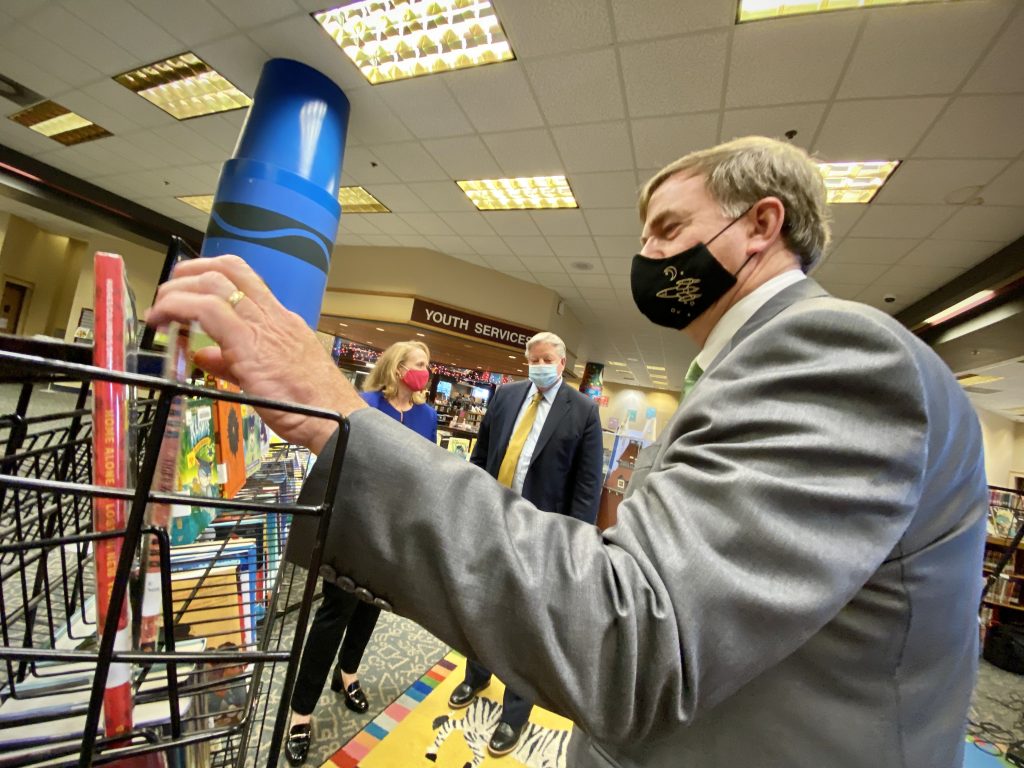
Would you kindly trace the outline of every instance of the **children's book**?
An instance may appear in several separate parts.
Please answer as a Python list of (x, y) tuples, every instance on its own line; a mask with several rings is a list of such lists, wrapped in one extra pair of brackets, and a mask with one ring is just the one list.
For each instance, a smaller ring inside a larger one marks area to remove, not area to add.
[[(204, 398), (189, 398), (183, 410), (183, 423), (178, 461), (178, 487), (180, 492), (199, 498), (218, 498), (221, 494), (220, 487), (217, 482), (217, 456), (214, 421), (214, 407), (212, 401)], [(216, 515), (216, 509), (197, 505), (192, 507), (174, 505), (170, 540), (174, 545), (190, 543), (196, 540)]]
[[(245, 483), (247, 472), (243, 435), (243, 417), (241, 404), (217, 400), (215, 409), (216, 421), (216, 440), (220, 462), (218, 466), (218, 478), (224, 498), (233, 498)], [(212, 380), (218, 390), (239, 393), (239, 387), (219, 379)]]
[(448, 442), (448, 451), (453, 453), (464, 459), (468, 460), (470, 455), (470, 440), (466, 438), (459, 438), (451, 437)]

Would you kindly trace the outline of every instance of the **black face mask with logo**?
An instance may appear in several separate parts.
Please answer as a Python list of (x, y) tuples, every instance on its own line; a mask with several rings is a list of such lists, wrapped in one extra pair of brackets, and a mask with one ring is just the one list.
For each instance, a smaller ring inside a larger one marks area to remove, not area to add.
[(701, 242), (673, 256), (663, 259), (650, 258), (638, 254), (634, 256), (631, 269), (631, 290), (636, 307), (650, 320), (656, 324), (678, 330), (683, 329), (729, 291), (736, 283), (736, 277), (757, 253), (751, 254), (734, 275), (725, 269), (714, 257), (707, 246), (745, 215), (753, 206), (728, 224), (706, 243)]

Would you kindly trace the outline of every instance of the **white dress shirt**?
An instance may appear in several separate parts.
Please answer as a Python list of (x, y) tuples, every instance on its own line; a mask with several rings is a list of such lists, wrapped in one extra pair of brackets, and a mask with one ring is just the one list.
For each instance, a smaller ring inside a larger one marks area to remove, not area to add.
[(800, 269), (793, 269), (776, 276), (762, 285), (740, 300), (727, 311), (711, 331), (702, 349), (695, 358), (702, 371), (706, 371), (721, 351), (727, 345), (738, 330), (769, 300), (786, 288), (807, 277)]
[[(537, 407), (537, 412), (534, 422), (525, 442), (516, 467), (511, 488), (521, 495), (522, 490), (535, 448), (555, 396), (563, 382), (561, 378), (545, 392)], [(537, 386), (531, 382), (531, 386), (528, 394), (521, 407), (510, 435), (514, 434), (526, 411), (538, 391)]]

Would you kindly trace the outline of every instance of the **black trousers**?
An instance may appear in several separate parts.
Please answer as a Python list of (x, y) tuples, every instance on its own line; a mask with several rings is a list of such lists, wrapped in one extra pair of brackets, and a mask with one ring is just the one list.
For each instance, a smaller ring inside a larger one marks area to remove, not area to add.
[[(511, 688), (506, 685), (503, 702), (503, 708), (499, 722), (508, 724), (515, 730), (519, 730), (529, 719), (533, 704), (515, 693)], [(467, 658), (466, 675), (464, 681), (474, 688), (478, 688), (489, 682), (491, 675), (490, 671), (472, 658)]]
[(356, 673), (379, 616), (381, 609), (364, 602), (328, 582), (323, 582), (323, 599), (315, 614), (307, 636), (292, 698), (292, 710), (301, 715), (312, 715), (334, 662), (336, 652), (341, 670), (348, 674)]

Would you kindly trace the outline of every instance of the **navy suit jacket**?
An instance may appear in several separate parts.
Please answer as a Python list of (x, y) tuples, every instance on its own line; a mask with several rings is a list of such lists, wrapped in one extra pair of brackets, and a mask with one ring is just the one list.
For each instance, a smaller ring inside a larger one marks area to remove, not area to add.
[[(603, 441), (597, 403), (563, 381), (552, 402), (532, 457), (521, 494), (541, 510), (567, 515), (592, 524), (596, 521), (603, 476)], [(470, 461), (497, 478), (511, 436), (516, 418), (531, 388), (531, 381), (523, 381), (499, 387), (492, 398), (481, 424), (476, 444)]]

